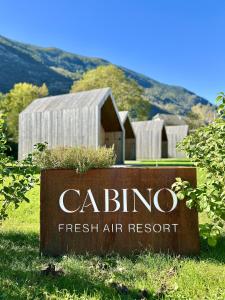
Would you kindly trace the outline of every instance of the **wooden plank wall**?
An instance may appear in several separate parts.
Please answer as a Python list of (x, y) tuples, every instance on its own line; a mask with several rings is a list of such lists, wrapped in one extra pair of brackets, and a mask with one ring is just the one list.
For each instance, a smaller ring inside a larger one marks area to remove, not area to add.
[(48, 142), (49, 148), (53, 148), (57, 146), (72, 146), (83, 145), (92, 147), (96, 147), (97, 142), (96, 125), (97, 124), (96, 119), (98, 117), (95, 109), (86, 107), (82, 109), (73, 109), (63, 110), (47, 111), (21, 114), (19, 120), (19, 159), (24, 158), (29, 153), (33, 151), (34, 144), (41, 142)]
[(114, 144), (114, 150), (116, 154), (117, 158), (116, 159), (116, 164), (123, 164), (124, 160), (123, 157), (123, 153), (124, 141), (123, 132), (119, 131), (117, 132), (105, 132), (105, 143), (106, 147), (112, 147)]
[(161, 158), (162, 146), (162, 132), (161, 128), (160, 130), (156, 128), (150, 129), (147, 127), (141, 127), (141, 126), (136, 129), (135, 128), (136, 140), (136, 159), (138, 160), (142, 159), (143, 160), (153, 159), (157, 159)]
[(168, 142), (168, 157), (171, 158), (184, 158), (186, 153), (178, 151), (176, 147), (177, 147), (177, 143), (182, 141), (188, 134), (188, 125), (180, 125), (178, 126), (166, 126), (166, 131)]

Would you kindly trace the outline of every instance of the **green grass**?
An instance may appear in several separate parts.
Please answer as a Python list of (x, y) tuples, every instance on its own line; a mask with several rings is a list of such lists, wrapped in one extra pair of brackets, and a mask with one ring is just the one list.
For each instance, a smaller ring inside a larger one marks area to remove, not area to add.
[(193, 164), (189, 159), (183, 158), (179, 158), (181, 159), (168, 159), (150, 160), (132, 161), (126, 161), (126, 164), (136, 165), (143, 166), (193, 166)]
[[(149, 295), (147, 299), (194, 299), (225, 300), (225, 294), (225, 236), (220, 239), (216, 248), (209, 248), (205, 242), (201, 240), (201, 254), (197, 257), (177, 257), (164, 254), (154, 254), (150, 252), (128, 257), (110, 256), (101, 257), (91, 256), (66, 256), (59, 258), (39, 257), (39, 187), (37, 186), (29, 193), (30, 203), (24, 203), (15, 211), (11, 211), (9, 219), (5, 221), (0, 231), (0, 299), (87, 299), (139, 299), (139, 289), (147, 289)], [(42, 267), (46, 266), (50, 261), (65, 271), (65, 275), (61, 277), (42, 276), (40, 272)], [(111, 282), (124, 283), (129, 289), (129, 293), (125, 295), (119, 293), (111, 286)], [(198, 175), (198, 180), (204, 180), (204, 173), (199, 170)], [(205, 216), (200, 216), (202, 222)]]

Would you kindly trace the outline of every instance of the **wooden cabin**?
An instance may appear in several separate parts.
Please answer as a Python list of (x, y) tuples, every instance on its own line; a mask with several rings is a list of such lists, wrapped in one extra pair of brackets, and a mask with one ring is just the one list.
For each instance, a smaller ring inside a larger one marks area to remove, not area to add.
[(125, 131), (125, 160), (136, 160), (136, 139), (133, 127), (130, 120), (128, 113), (128, 111), (120, 111), (119, 113), (121, 121), (124, 127)]
[(114, 149), (117, 157), (117, 164), (124, 163), (124, 138), (125, 132), (110, 88), (105, 88), (86, 91), (36, 99), (21, 112), (19, 116), (19, 159), (24, 158), (28, 153), (32, 152), (34, 144), (41, 142), (47, 142), (50, 149), (60, 146), (65, 147), (82, 146), (95, 148), (106, 145), (108, 147), (114, 145)]
[(136, 137), (136, 159), (141, 160), (158, 159), (167, 157), (167, 137), (165, 129), (164, 122), (160, 120), (152, 120), (150, 121), (144, 121), (132, 122), (132, 123)]
[(171, 158), (181, 158), (185, 157), (185, 155), (184, 153), (177, 150), (177, 143), (182, 141), (188, 134), (188, 125), (180, 125), (178, 126), (166, 126), (166, 131), (168, 142), (168, 157)]

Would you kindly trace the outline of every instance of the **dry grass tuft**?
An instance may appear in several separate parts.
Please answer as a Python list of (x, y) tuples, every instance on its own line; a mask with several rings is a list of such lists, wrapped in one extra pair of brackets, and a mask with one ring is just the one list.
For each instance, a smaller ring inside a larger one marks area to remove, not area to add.
[(92, 148), (80, 147), (67, 147), (65, 148), (61, 147), (51, 149), (46, 149), (42, 152), (36, 151), (33, 156), (33, 160), (36, 165), (42, 169), (52, 169), (58, 168), (75, 169), (78, 173), (82, 173), (86, 172), (90, 169), (102, 168), (106, 168), (111, 166), (115, 164), (116, 158), (113, 147), (112, 148), (100, 147), (96, 149)]

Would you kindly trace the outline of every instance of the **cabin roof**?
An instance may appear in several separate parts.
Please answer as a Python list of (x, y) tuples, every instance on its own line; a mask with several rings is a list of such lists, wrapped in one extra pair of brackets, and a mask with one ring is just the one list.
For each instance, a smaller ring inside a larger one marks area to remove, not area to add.
[(126, 119), (129, 118), (128, 113), (128, 111), (119, 111), (119, 115), (122, 122), (123, 123), (125, 123)]
[(153, 118), (153, 120), (163, 120), (165, 124), (165, 126), (171, 126), (182, 125), (186, 125), (186, 123), (183, 116), (170, 114), (158, 114), (160, 113), (156, 114)]
[(135, 138), (135, 134), (133, 126), (131, 121), (130, 120), (129, 116), (128, 111), (119, 111), (119, 116), (122, 123), (124, 127), (126, 132), (125, 133), (126, 138)]
[(140, 121), (132, 122), (133, 127), (135, 131), (143, 130), (154, 131), (162, 131), (164, 125), (164, 121), (162, 120), (150, 120), (148, 121)]
[(187, 136), (188, 132), (188, 130), (189, 126), (187, 125), (180, 125), (176, 126), (165, 126), (167, 135), (174, 134), (178, 135), (177, 136), (182, 138), (183, 137)]
[(66, 94), (41, 98), (35, 100), (24, 109), (22, 113), (29, 113), (49, 111), (67, 110), (87, 108), (93, 108), (98, 106), (105, 100), (110, 96), (112, 98), (111, 88), (100, 88), (102, 89), (97, 89), (86, 91)]

